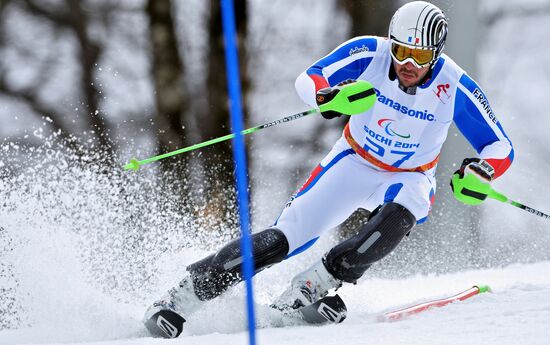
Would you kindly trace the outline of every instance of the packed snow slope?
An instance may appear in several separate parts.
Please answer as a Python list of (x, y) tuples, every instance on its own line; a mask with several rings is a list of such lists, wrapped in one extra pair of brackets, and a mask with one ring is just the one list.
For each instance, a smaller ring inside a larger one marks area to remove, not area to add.
[[(231, 224), (218, 231), (190, 212), (196, 204), (182, 204), (178, 196), (168, 192), (172, 187), (155, 178), (154, 170), (146, 170), (139, 174), (127, 174), (119, 169), (107, 169), (95, 159), (70, 155), (63, 143), (52, 138), (42, 149), (25, 149), (7, 143), (2, 151), (15, 162), (23, 153), (26, 158), (16, 174), (4, 169), (0, 183), (0, 222), (0, 344), (101, 344), (105, 345), (166, 344), (166, 340), (149, 338), (140, 320), (148, 305), (181, 279), (187, 265), (203, 257), (238, 234)], [(348, 344), (547, 344), (550, 337), (550, 261), (532, 262), (528, 256), (523, 263), (511, 264), (497, 259), (503, 255), (496, 249), (483, 255), (494, 254), (489, 261), (470, 266), (460, 266), (454, 256), (434, 254), (432, 241), (421, 242), (422, 228), (418, 226), (397, 250), (372, 267), (357, 284), (344, 286), (339, 292), (348, 305), (349, 317), (343, 324), (318, 327), (283, 318), (268, 306), (288, 285), (291, 278), (320, 258), (335, 243), (329, 233), (309, 250), (258, 274), (255, 280), (259, 344), (343, 343)], [(169, 342), (175, 344), (247, 344), (243, 288), (242, 284), (190, 317), (180, 338)], [(453, 295), (477, 284), (489, 284), (494, 292), (393, 323), (378, 323), (377, 316), (384, 312), (432, 299)], [(531, 253), (547, 253), (548, 228), (516, 228), (513, 232), (517, 238), (540, 234), (532, 242)], [(473, 263), (479, 258), (466, 253), (475, 243), (464, 241), (459, 248), (453, 245), (462, 260)], [(503, 204), (520, 217), (533, 217), (527, 213)], [(495, 237), (511, 232), (507, 227), (499, 227)], [(420, 265), (416, 259), (420, 254), (427, 263)], [(425, 275), (426, 272), (440, 272), (447, 267), (442, 274)], [(511, 246), (517, 243), (510, 237), (507, 243)], [(441, 243), (442, 248), (449, 248), (450, 244)]]
[[(550, 337), (550, 261), (531, 264), (519, 264), (497, 269), (477, 270), (437, 276), (417, 276), (397, 280), (375, 279), (364, 279), (356, 286), (346, 286), (340, 290), (340, 294), (347, 303), (349, 312), (348, 318), (340, 325), (311, 326), (295, 321), (284, 321), (266, 307), (258, 305), (257, 321), (261, 328), (258, 332), (258, 344), (298, 345), (318, 343), (329, 344), (406, 344), (411, 345), (450, 344), (531, 344), (547, 344)], [(62, 344), (147, 345), (164, 344), (207, 345), (246, 344), (245, 312), (243, 306), (243, 292), (241, 288), (216, 301), (212, 302), (190, 319), (183, 334), (177, 339), (172, 341), (150, 338), (143, 331), (140, 320), (142, 310), (139, 305), (122, 305), (84, 288), (79, 291), (79, 298), (70, 304), (51, 304), (52, 312), (31, 328), (0, 332), (0, 344)], [(474, 285), (483, 283), (491, 285), (492, 292), (475, 296), (471, 299), (435, 309), (391, 323), (377, 321), (377, 316), (384, 312), (427, 300), (450, 296)], [(275, 281), (276, 272), (264, 272), (257, 277), (258, 287), (265, 288)], [(260, 300), (264, 297), (260, 290)]]
[[(0, 170), (0, 305), (0, 344), (161, 344), (165, 341), (148, 337), (140, 320), (148, 305), (181, 279), (188, 265), (202, 258), (238, 234), (233, 223), (215, 231), (205, 218), (194, 215), (195, 199), (189, 204), (182, 203), (180, 196), (170, 192), (174, 186), (156, 178), (154, 169), (130, 175), (93, 157), (73, 155), (63, 142), (54, 138), (44, 138), (46, 144), (39, 148), (24, 148), (11, 143), (2, 146), (2, 152), (14, 170)], [(469, 250), (476, 243), (465, 241), (459, 246), (452, 245), (458, 256), (437, 254), (431, 241), (420, 241), (423, 228), (417, 227), (400, 247), (370, 269), (356, 286), (345, 286), (339, 291), (349, 308), (349, 317), (343, 324), (321, 327), (309, 326), (295, 320), (282, 319), (277, 312), (267, 307), (288, 285), (292, 277), (318, 260), (335, 242), (329, 233), (307, 251), (260, 273), (255, 279), (259, 344), (298, 344), (320, 342), (355, 344), (458, 344), (479, 342), (485, 344), (543, 344), (550, 335), (545, 325), (550, 323), (550, 260), (534, 262), (528, 256), (523, 263), (512, 264), (497, 259), (502, 256), (497, 248), (483, 256), (494, 254), (488, 262), (472, 256)], [(246, 332), (243, 287), (239, 286), (188, 318), (184, 334), (171, 343), (192, 344), (246, 343)], [(489, 284), (495, 292), (392, 324), (376, 322), (379, 313), (426, 300), (453, 295), (476, 284)], [(516, 238), (540, 234), (532, 243), (531, 253), (547, 253), (547, 228), (521, 228), (514, 231)], [(508, 207), (520, 217), (532, 217), (528, 213)], [(511, 230), (500, 226), (498, 236)], [(459, 266), (460, 260), (468, 262), (472, 266)], [(510, 237), (507, 243), (512, 246), (517, 243)], [(441, 243), (443, 249), (451, 247), (450, 243)]]

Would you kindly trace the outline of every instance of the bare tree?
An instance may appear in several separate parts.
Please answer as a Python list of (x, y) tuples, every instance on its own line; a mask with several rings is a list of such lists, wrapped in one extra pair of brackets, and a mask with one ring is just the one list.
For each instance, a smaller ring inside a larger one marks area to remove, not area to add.
[[(210, 16), (208, 33), (207, 76), (205, 97), (207, 102), (207, 107), (198, 114), (197, 124), (202, 140), (206, 140), (225, 135), (231, 132), (230, 123), (225, 65), (225, 57), (220, 4), (218, 0), (210, 0)], [(205, 200), (207, 200), (206, 213), (222, 221), (229, 216), (234, 216), (234, 208), (231, 204), (234, 198), (232, 153), (229, 141), (212, 147), (206, 148), (201, 152), (205, 175)], [(245, 100), (249, 85), (246, 71), (247, 57), (246, 49), (247, 25), (247, 1), (236, 1), (235, 6), (235, 12), (243, 96)]]
[(79, 44), (79, 55), (82, 72), (80, 81), (86, 109), (89, 116), (88, 124), (89, 128), (96, 131), (100, 149), (104, 152), (112, 152), (113, 148), (108, 139), (108, 130), (106, 121), (99, 107), (99, 98), (100, 92), (95, 81), (95, 73), (100, 56), (102, 52), (102, 44), (91, 38), (88, 32), (89, 17), (84, 9), (81, 1), (75, 0), (65, 0), (63, 7), (64, 11), (52, 10), (48, 9), (37, 1), (25, 0), (24, 3), (26, 8), (29, 12), (43, 17), (49, 20), (55, 25), (59, 27), (70, 31), (75, 35)]
[(170, 0), (148, 0), (146, 8), (146, 12), (148, 16), (150, 25), (150, 36), (152, 52), (152, 74), (156, 91), (155, 96), (159, 129), (158, 139), (159, 143), (159, 151), (176, 149), (187, 145), (184, 132), (185, 102), (189, 101), (186, 97), (183, 85), (184, 69), (181, 56), (178, 51), (178, 44)]
[[(191, 99), (186, 92), (183, 81), (185, 74), (184, 64), (182, 56), (178, 50), (178, 44), (172, 4), (171, 0), (148, 0), (145, 10), (149, 21), (152, 66), (151, 73), (154, 81), (155, 91), (156, 116), (158, 127), (157, 139), (159, 152), (167, 152), (190, 145), (185, 129), (191, 127), (189, 123)], [(176, 160), (165, 160), (161, 162), (164, 173), (161, 180), (174, 191), (174, 187), (180, 190), (175, 193), (186, 195), (186, 189), (190, 184), (188, 180), (190, 169), (188, 170), (189, 156), (183, 154)]]
[[(2, 7), (9, 5), (19, 6), (23, 10), (30, 14), (46, 20), (58, 30), (70, 32), (76, 38), (78, 59), (81, 71), (79, 82), (79, 88), (82, 98), (85, 126), (89, 131), (96, 134), (92, 136), (96, 142), (98, 151), (107, 153), (106, 157), (111, 157), (114, 150), (108, 136), (109, 129), (105, 118), (100, 108), (100, 91), (96, 82), (96, 75), (97, 65), (103, 50), (102, 44), (92, 38), (89, 32), (90, 19), (89, 14), (84, 8), (83, 2), (76, 0), (65, 0), (55, 6), (34, 0), (23, 0), (15, 2), (2, 2)], [(73, 131), (67, 119), (74, 118), (66, 110), (46, 102), (39, 97), (40, 90), (48, 75), (48, 67), (45, 66), (44, 71), (35, 82), (24, 87), (15, 87), (6, 80), (3, 72), (0, 78), (0, 92), (11, 97), (18, 99), (27, 104), (38, 117), (47, 116), (52, 120), (51, 125), (60, 132), (63, 137), (70, 138)]]

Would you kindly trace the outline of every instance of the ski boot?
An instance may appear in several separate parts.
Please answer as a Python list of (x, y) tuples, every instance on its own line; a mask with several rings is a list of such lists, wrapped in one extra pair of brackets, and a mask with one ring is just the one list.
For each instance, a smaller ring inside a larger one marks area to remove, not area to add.
[(347, 309), (343, 301), (338, 295), (328, 297), (328, 293), (333, 289), (337, 289), (342, 286), (342, 281), (335, 278), (328, 272), (322, 260), (320, 260), (309, 269), (295, 276), (291, 282), (291, 286), (270, 306), (288, 315), (297, 314), (308, 323), (327, 323), (325, 322), (339, 323), (346, 319)]
[(153, 336), (168, 338), (176, 338), (181, 334), (185, 320), (184, 316), (187, 317), (199, 308), (204, 302), (200, 300), (195, 294), (191, 278), (188, 276), (181, 281), (177, 286), (171, 289), (159, 300), (155, 302), (147, 310), (144, 317), (144, 324)]
[(277, 309), (286, 310), (296, 310), (310, 305), (327, 296), (330, 290), (339, 288), (343, 283), (331, 275), (327, 270), (321, 260), (305, 271), (300, 273), (293, 278), (291, 282), (291, 286), (281, 294), (274, 304)]

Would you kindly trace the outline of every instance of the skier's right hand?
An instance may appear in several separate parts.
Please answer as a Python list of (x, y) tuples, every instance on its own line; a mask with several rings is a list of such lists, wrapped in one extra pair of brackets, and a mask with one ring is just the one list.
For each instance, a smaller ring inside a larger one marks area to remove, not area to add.
[[(336, 96), (343, 86), (354, 82), (354, 80), (348, 79), (341, 82), (333, 87), (329, 87), (318, 90), (316, 94), (316, 99), (317, 105), (325, 104), (331, 101)], [(337, 117), (339, 117), (343, 114), (337, 111), (331, 110), (327, 111), (321, 112), (321, 115), (326, 119), (331, 119)]]

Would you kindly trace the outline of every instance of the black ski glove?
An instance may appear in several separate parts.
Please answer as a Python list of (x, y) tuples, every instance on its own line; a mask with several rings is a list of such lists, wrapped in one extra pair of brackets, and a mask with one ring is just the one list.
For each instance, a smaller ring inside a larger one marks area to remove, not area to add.
[[(342, 86), (354, 82), (354, 80), (348, 79), (342, 82), (341, 82), (334, 87), (329, 87), (318, 90), (316, 94), (316, 99), (317, 105), (321, 105), (330, 102), (337, 94), (340, 90)], [(321, 115), (326, 119), (331, 119), (337, 117), (339, 117), (343, 114), (337, 111), (331, 110), (329, 111), (321, 112)]]
[(494, 169), (487, 161), (477, 158), (466, 158), (463, 162), (459, 170), (456, 171), (451, 179), (451, 188), (456, 199), (466, 204), (472, 205), (476, 205), (484, 201), (488, 196), (491, 191), (490, 183), (494, 176)]
[(489, 163), (482, 159), (478, 158), (468, 158), (464, 159), (460, 168), (453, 174), (458, 174), (463, 179), (465, 170), (471, 171), (479, 177), (483, 179), (487, 182), (491, 182), (494, 177), (494, 169)]

